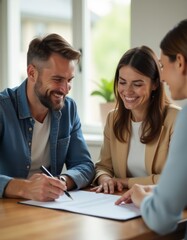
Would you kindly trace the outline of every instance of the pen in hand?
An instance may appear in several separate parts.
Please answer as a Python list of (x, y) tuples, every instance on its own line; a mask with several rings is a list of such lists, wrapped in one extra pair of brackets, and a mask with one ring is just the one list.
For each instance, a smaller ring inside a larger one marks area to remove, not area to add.
[[(42, 165), (40, 168), (41, 171), (47, 175), (53, 178), (53, 175)], [(72, 196), (70, 195), (68, 191), (64, 190), (64, 192), (66, 195), (67, 196), (73, 200)], [(62, 178), (62, 180), (63, 180), (63, 179)]]

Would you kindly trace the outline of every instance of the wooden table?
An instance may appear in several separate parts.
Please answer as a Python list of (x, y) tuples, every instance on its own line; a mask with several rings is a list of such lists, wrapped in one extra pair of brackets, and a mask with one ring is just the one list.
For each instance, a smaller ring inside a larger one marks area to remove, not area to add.
[(177, 231), (173, 234), (162, 237), (157, 235), (146, 227), (141, 217), (126, 221), (117, 221), (82, 215), (63, 211), (42, 208), (20, 204), (16, 203), (20, 200), (12, 199), (0, 199), (0, 240), (37, 240), (39, 239), (50, 240), (110, 240), (119, 239), (117, 240), (128, 239), (139, 239), (143, 240), (152, 239), (166, 239), (170, 240), (175, 239), (176, 240), (182, 239), (187, 218), (187, 211), (184, 212), (184, 219), (179, 224)]

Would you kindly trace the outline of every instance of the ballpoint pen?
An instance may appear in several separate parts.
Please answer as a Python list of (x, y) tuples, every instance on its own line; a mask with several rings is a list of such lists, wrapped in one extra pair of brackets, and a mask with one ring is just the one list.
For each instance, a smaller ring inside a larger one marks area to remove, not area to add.
[[(53, 178), (54, 176), (42, 165), (40, 168), (41, 171), (47, 175)], [(73, 200), (72, 196), (70, 195), (68, 191), (64, 190), (64, 192), (66, 195), (67, 196)], [(66, 180), (63, 180), (63, 178), (60, 179), (64, 181)]]

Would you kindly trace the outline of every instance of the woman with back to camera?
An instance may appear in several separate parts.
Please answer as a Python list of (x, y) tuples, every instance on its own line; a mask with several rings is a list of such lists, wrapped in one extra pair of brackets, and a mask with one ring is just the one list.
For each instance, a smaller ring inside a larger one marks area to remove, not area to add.
[(115, 191), (121, 191), (125, 188), (129, 188), (136, 183), (143, 184), (156, 184), (162, 171), (162, 169), (165, 163), (171, 138), (173, 132), (175, 120), (180, 108), (171, 104), (165, 94), (163, 83), (160, 82), (160, 68), (158, 59), (152, 50), (145, 46), (130, 49), (121, 58), (117, 66), (114, 81), (114, 91), (116, 98), (116, 109), (108, 114), (104, 132), (104, 141), (101, 149), (99, 161), (96, 164), (96, 176), (93, 183), (99, 185), (91, 189), (97, 192), (112, 193)]
[[(187, 177), (186, 170), (187, 172), (187, 106), (185, 106), (178, 115), (174, 132), (167, 160), (166, 165), (157, 186), (149, 186), (135, 185), (120, 198), (116, 203), (117, 205), (123, 202), (133, 202), (136, 206), (140, 207), (142, 216), (146, 224), (153, 230), (160, 234), (165, 234), (175, 230), (178, 222), (181, 218), (182, 212), (187, 205), (187, 193), (186, 189)], [(161, 79), (168, 84), (170, 89), (172, 98), (176, 100), (187, 99), (187, 19), (185, 19), (167, 33), (161, 42), (160, 46), (161, 50), (161, 59), (160, 61), (162, 66), (161, 75)], [(184, 238), (187, 239), (187, 230)]]

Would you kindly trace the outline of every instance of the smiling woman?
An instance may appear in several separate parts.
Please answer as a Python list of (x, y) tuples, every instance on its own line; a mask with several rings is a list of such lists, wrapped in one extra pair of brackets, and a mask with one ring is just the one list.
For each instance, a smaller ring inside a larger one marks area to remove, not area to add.
[(125, 108), (131, 110), (132, 118), (132, 120), (136, 122), (140, 122), (144, 120), (147, 114), (147, 110), (149, 106), (149, 101), (151, 93), (156, 90), (157, 86), (156, 83), (150, 81), (150, 78), (138, 72), (133, 67), (129, 66), (124, 66), (120, 68), (119, 72), (118, 91), (121, 98), (124, 104)]
[[(187, 153), (187, 125), (186, 121), (187, 117), (187, 106), (185, 106), (177, 116), (176, 124), (169, 150), (166, 164), (158, 184), (154, 186), (135, 185), (115, 202), (118, 205), (125, 202), (127, 203), (132, 202), (138, 207), (140, 207), (142, 216), (147, 226), (158, 234), (162, 236), (175, 231), (183, 215), (183, 210), (185, 210), (187, 205), (187, 195), (186, 188), (183, 188), (187, 181), (187, 173), (186, 175), (187, 163), (186, 159)], [(162, 39), (160, 44), (161, 54), (161, 62), (163, 66), (162, 70), (161, 77), (169, 86), (174, 99), (183, 99), (187, 97), (187, 20), (186, 18), (170, 29)], [(185, 230), (180, 237), (175, 238), (177, 239), (187, 239), (187, 233), (186, 222)], [(176, 90), (181, 89), (181, 92)]]
[(166, 160), (171, 137), (174, 127), (176, 116), (180, 108), (171, 104), (165, 94), (163, 84), (160, 80), (160, 74), (159, 63), (153, 51), (145, 46), (130, 49), (124, 53), (117, 66), (114, 81), (114, 91), (116, 98), (117, 108), (109, 113), (104, 130), (104, 139), (100, 154), (99, 160), (96, 164), (96, 176), (93, 183), (98, 184), (92, 189), (97, 192), (114, 193), (114, 190), (121, 191), (125, 188), (129, 188), (136, 183), (147, 184), (156, 184), (159, 178)]

